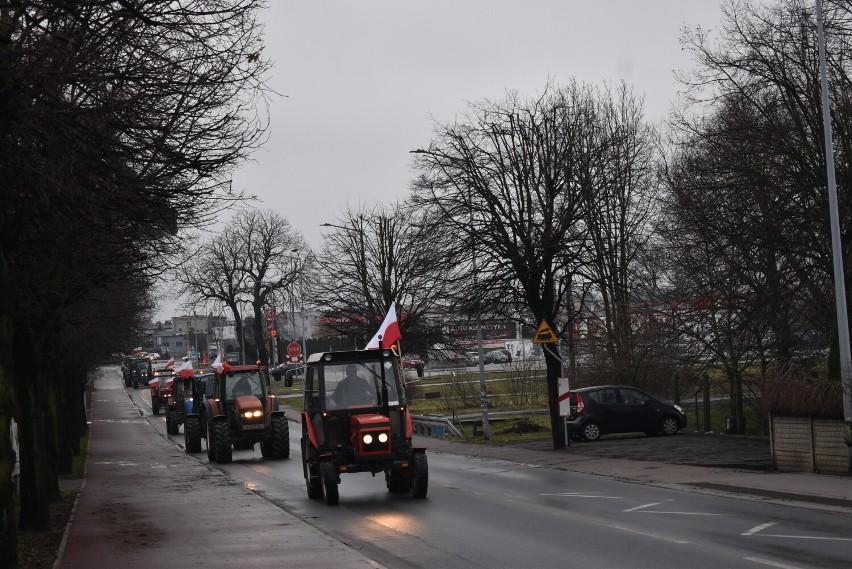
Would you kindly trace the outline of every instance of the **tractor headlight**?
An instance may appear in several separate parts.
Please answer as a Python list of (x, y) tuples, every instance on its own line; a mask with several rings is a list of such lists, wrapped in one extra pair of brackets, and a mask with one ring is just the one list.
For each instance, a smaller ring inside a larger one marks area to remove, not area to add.
[(373, 437), (369, 434), (365, 434), (362, 439), (364, 444), (366, 445), (370, 445), (373, 441)]
[(388, 437), (387, 433), (380, 433), (378, 436), (378, 441), (381, 443), (385, 443), (388, 441)]
[(246, 418), (255, 418), (259, 417), (263, 414), (261, 410), (250, 410), (244, 412), (243, 415)]

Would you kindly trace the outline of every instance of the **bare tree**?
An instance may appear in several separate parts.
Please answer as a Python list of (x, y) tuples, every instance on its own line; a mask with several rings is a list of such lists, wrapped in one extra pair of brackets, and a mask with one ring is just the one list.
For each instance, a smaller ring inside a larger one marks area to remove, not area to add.
[(440, 253), (444, 248), (438, 245), (444, 233), (433, 233), (409, 204), (393, 204), (365, 210), (346, 210), (339, 218), (326, 238), (311, 279), (311, 291), (316, 307), (330, 317), (328, 326), (334, 333), (357, 338), (362, 346), (374, 335), (391, 303), (395, 302), (405, 350), (425, 355), (430, 347), (442, 340), (441, 326), (428, 317), (446, 300), (448, 273), (452, 271), (452, 264)]
[(270, 361), (265, 340), (266, 334), (263, 327), (265, 320), (264, 310), (271, 306), (276, 293), (293, 285), (298, 278), (299, 272), (305, 267), (294, 266), (292, 261), (294, 253), (305, 250), (306, 246), (304, 240), (299, 232), (291, 227), (288, 221), (272, 210), (259, 211), (253, 210), (237, 216), (234, 220), (234, 226), (242, 243), (245, 280), (248, 302), (252, 308), (254, 318), (253, 325), (259, 360), (265, 364)]
[[(418, 201), (433, 212), (433, 229), (455, 237), (454, 249), (471, 253), (470, 262), (457, 254), (466, 283), (456, 295), (464, 312), (477, 315), (485, 311), (512, 313), (519, 306), (528, 308), (536, 323), (547, 320), (561, 335), (571, 318), (582, 270), (589, 260), (586, 209), (603, 182), (599, 167), (607, 149), (600, 145), (595, 92), (591, 88), (573, 83), (558, 89), (548, 85), (543, 95), (527, 102), (511, 92), (504, 102), (485, 102), (472, 106), (463, 123), (435, 126), (435, 138), (427, 149), (417, 150), (416, 167), (421, 173), (414, 185)], [(546, 354), (549, 404), (554, 448), (564, 447), (558, 410), (557, 378), (561, 375), (561, 363), (555, 354)]]
[[(88, 289), (134, 278), (147, 285), (166, 264), (162, 255), (174, 249), (177, 228), (200, 223), (223, 202), (241, 197), (230, 189), (228, 174), (231, 168), (263, 139), (265, 124), (257, 104), (262, 99), (268, 62), (260, 58), (261, 40), (254, 18), (262, 3), (254, 0), (100, 2), (47, 3), (28, 0), (0, 5), (0, 146), (4, 206), (0, 212), (0, 255), (4, 260), (4, 300), (0, 314), (0, 367), (0, 380), (14, 384), (15, 412), (24, 430), (20, 461), (29, 474), (22, 488), (19, 526), (24, 529), (46, 529), (50, 523), (47, 501), (54, 493), (56, 447), (48, 429), (60, 419), (53, 394), (63, 380), (50, 362), (58, 361), (56, 338), (63, 332), (67, 308), (85, 298)], [(3, 547), (3, 565), (14, 565), (14, 548)], [(6, 453), (0, 453), (0, 472), (9, 473)], [(0, 414), (12, 407), (9, 398), (0, 404)], [(13, 542), (4, 525), (3, 544)], [(0, 397), (11, 397), (12, 389), (0, 389)], [(0, 490), (10, 488), (5, 475)], [(32, 368), (33, 360), (46, 363)]]

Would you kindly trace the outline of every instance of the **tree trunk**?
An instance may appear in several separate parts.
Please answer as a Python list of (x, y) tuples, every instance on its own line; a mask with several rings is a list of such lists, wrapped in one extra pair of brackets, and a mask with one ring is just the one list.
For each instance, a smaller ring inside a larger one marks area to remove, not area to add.
[(9, 381), (4, 369), (0, 366), (0, 566), (12, 568), (17, 567), (17, 556), (18, 536), (15, 517), (14, 496), (15, 487), (12, 478), (15, 462), (15, 455), (9, 435), (12, 416), (12, 410), (11, 391)]
[(29, 323), (17, 319), (13, 324), (13, 379), (19, 420), (20, 480), (20, 512), (18, 528), (24, 531), (46, 531), (51, 529), (49, 504), (50, 488), (45, 426), (46, 422), (45, 405), (42, 398), (44, 394), (39, 383), (43, 376), (36, 370), (40, 355), (36, 353), (32, 340), (32, 331)]
[(563, 420), (559, 413), (559, 403), (558, 382), (562, 369), (561, 363), (545, 349), (545, 358), (547, 370), (547, 386), (553, 445), (553, 449), (560, 449), (565, 448), (565, 437)]

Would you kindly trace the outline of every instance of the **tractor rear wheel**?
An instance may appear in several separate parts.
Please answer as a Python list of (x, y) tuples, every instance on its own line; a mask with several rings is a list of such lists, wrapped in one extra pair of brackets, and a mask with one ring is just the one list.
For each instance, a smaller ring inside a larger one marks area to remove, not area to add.
[(339, 505), (338, 476), (333, 462), (320, 462), (320, 474), (323, 499), (326, 505)]
[(272, 441), (273, 447), (272, 458), (277, 459), (288, 459), (290, 454), (289, 429), (289, 422), (285, 415), (277, 415), (272, 417)]
[(229, 425), (227, 421), (216, 421), (213, 425), (216, 462), (223, 464), (232, 462), (232, 446)]
[(201, 451), (201, 427), (199, 418), (196, 416), (186, 417), (184, 424), (185, 446), (185, 451), (188, 453), (196, 453)]
[(415, 453), (412, 458), (412, 484), (411, 489), (413, 497), (418, 498), (425, 498), (428, 488), (428, 462), (425, 453)]

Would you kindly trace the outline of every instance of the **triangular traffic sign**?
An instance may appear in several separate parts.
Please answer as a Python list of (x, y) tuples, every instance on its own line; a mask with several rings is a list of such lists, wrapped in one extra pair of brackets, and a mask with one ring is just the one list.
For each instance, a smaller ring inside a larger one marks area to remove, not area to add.
[(542, 343), (557, 343), (558, 339), (556, 335), (552, 330), (549, 324), (546, 320), (542, 320), (536, 333), (532, 340), (533, 343), (541, 344)]

